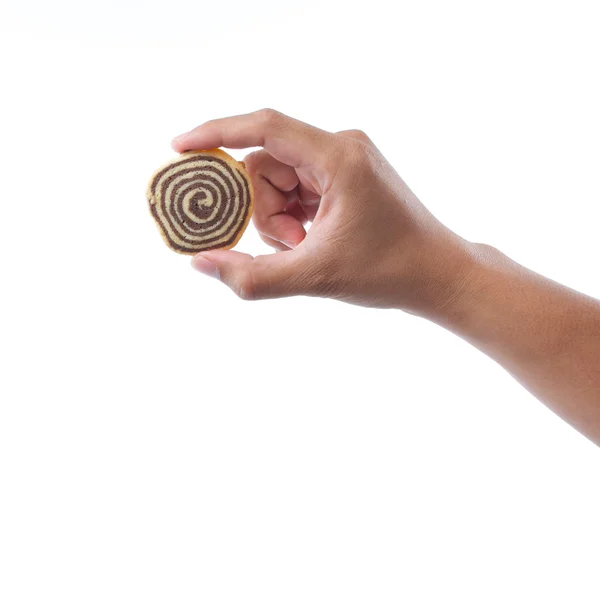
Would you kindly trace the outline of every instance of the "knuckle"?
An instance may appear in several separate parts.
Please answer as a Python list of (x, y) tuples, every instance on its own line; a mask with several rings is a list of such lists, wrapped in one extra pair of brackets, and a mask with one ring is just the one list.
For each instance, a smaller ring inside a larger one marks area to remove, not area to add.
[(270, 257), (267, 254), (254, 257), (248, 268), (244, 271), (240, 280), (238, 296), (244, 300), (249, 301), (258, 300), (275, 296), (276, 284), (274, 287), (269, 264)]
[(269, 108), (264, 108), (258, 111), (258, 115), (262, 122), (266, 125), (271, 126), (275, 125), (279, 123), (283, 115), (279, 112), (273, 109)]
[(354, 171), (358, 168), (362, 168), (369, 160), (371, 151), (367, 145), (355, 140), (351, 140), (351, 142), (346, 145), (345, 156), (346, 161)]
[(268, 225), (269, 215), (260, 209), (255, 209), (252, 218), (254, 225), (260, 233), (265, 234), (269, 234)]
[(250, 270), (238, 273), (231, 286), (232, 289), (239, 298), (245, 301), (251, 301), (256, 298), (255, 291), (255, 286), (252, 274)]
[(353, 130), (349, 132), (351, 133), (352, 137), (361, 142), (370, 144), (371, 140), (369, 136), (362, 130), (358, 129), (353, 129)]
[(359, 129), (351, 129), (342, 131), (336, 134), (344, 138), (349, 139), (363, 143), (369, 145), (373, 145), (372, 141), (368, 135), (363, 130)]
[(253, 262), (256, 268), (264, 268), (268, 267), (268, 260), (269, 262), (268, 256), (264, 255), (259, 255), (254, 258)]
[(244, 163), (248, 171), (248, 172), (252, 173), (256, 172), (259, 166), (262, 151), (258, 150), (248, 154), (244, 158)]

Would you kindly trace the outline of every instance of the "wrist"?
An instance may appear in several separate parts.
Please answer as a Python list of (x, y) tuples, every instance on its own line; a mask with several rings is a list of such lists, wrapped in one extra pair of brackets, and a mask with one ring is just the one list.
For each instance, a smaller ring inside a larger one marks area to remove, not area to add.
[(419, 265), (422, 272), (429, 272), (420, 280), (417, 300), (405, 310), (448, 328), (461, 327), (474, 318), (484, 290), (490, 284), (489, 277), (493, 262), (499, 259), (500, 253), (491, 246), (470, 242), (449, 232), (451, 240), (445, 239), (435, 251), (430, 250), (431, 257), (425, 259), (431, 263), (429, 266)]
[(424, 316), (434, 322), (461, 335), (471, 336), (493, 314), (495, 299), (501, 288), (509, 282), (512, 261), (497, 249), (489, 245), (469, 242), (461, 239), (460, 250), (453, 266), (447, 266), (447, 278), (444, 291), (434, 305)]

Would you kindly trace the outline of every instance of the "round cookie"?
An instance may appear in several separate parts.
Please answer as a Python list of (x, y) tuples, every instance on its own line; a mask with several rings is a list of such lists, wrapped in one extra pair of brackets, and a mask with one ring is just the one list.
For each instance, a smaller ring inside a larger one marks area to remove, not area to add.
[(185, 152), (166, 164), (153, 175), (148, 186), (147, 197), (151, 213), (166, 244), (177, 253), (190, 254), (219, 248), (228, 249), (236, 245), (249, 223), (253, 208), (253, 190), (251, 181), (243, 163), (238, 161), (220, 149)]

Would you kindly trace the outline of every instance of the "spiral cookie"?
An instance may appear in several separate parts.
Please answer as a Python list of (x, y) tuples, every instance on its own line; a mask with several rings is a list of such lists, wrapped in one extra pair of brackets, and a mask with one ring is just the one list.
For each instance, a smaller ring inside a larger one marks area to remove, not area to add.
[(147, 194), (150, 210), (167, 245), (177, 253), (190, 254), (213, 249), (233, 247), (241, 237), (249, 222), (253, 207), (253, 189), (243, 163), (238, 162), (221, 149), (187, 152), (177, 157), (155, 173), (149, 184)]

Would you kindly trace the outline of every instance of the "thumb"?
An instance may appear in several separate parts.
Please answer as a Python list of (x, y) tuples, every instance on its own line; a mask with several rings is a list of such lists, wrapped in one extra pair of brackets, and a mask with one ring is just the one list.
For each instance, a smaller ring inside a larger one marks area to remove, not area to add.
[(221, 280), (241, 298), (247, 300), (274, 298), (304, 294), (309, 290), (308, 286), (307, 263), (298, 257), (300, 250), (282, 252), (269, 255), (262, 255), (255, 258), (247, 254), (229, 250), (214, 250), (197, 254), (192, 260), (192, 265), (196, 270)]

